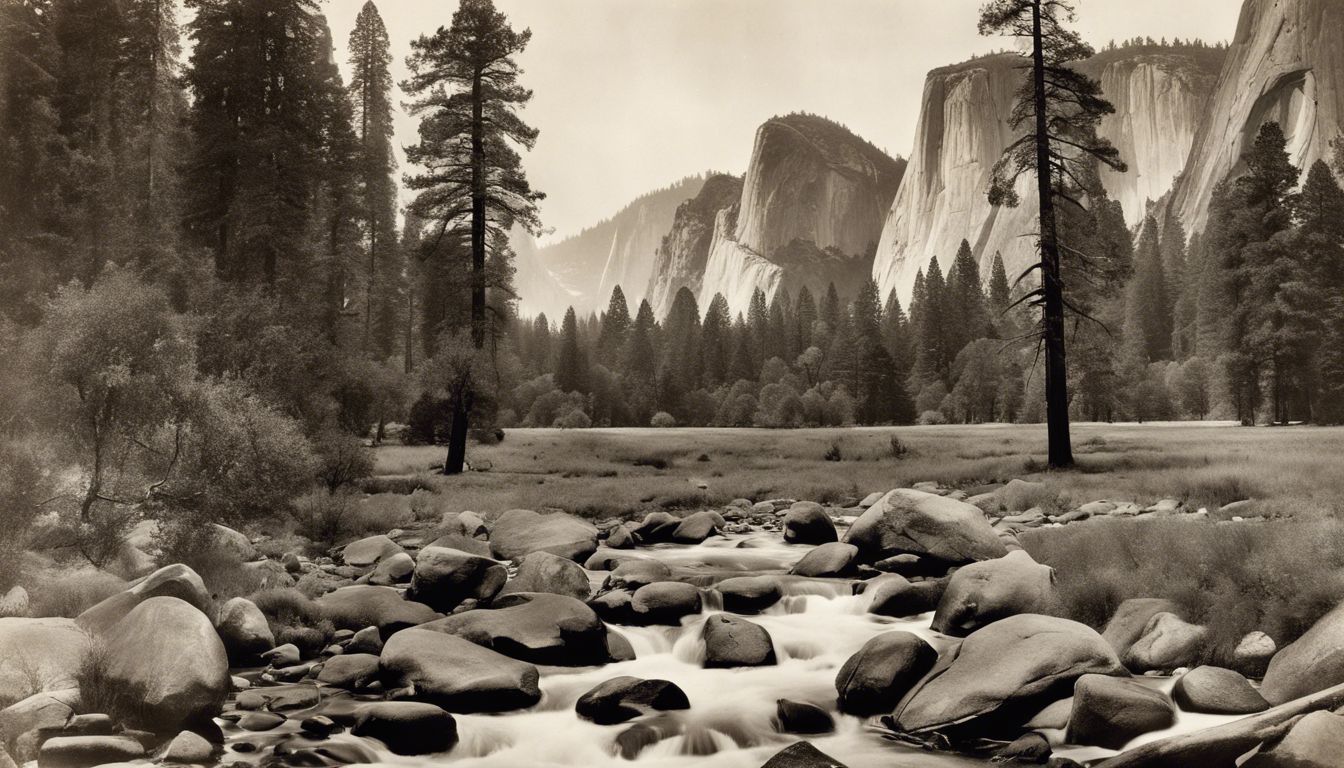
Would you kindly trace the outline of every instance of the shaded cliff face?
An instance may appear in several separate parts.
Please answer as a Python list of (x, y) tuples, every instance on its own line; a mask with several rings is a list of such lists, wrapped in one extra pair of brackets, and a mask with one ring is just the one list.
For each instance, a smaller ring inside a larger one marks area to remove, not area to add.
[[(887, 217), (872, 272), (883, 294), (894, 287), (903, 303), (908, 303), (915, 276), (936, 255), (946, 270), (962, 238), (968, 240), (985, 275), (996, 251), (1002, 254), (1009, 274), (1020, 272), (1035, 258), (1033, 234), (1036, 230), (1033, 177), (1019, 178), (1018, 191), (1023, 203), (1016, 209), (990, 207), (985, 196), (994, 163), (1016, 135), (1007, 122), (1021, 76), (1019, 57), (1002, 53), (934, 71), (926, 79), (916, 143), (907, 175)], [(1181, 171), (1199, 125), (1206, 121), (1207, 102), (1222, 56), (1221, 50), (1145, 46), (1104, 51), (1080, 67), (1101, 82), (1105, 95), (1116, 106), (1116, 113), (1103, 119), (1098, 131), (1115, 145), (1130, 168), (1126, 174), (1103, 172), (1102, 181), (1112, 198), (1119, 200), (1131, 225), (1141, 219), (1148, 203), (1166, 194)]]
[(905, 165), (839, 125), (817, 116), (797, 114), (770, 119), (757, 131), (751, 159), (735, 214), (719, 214), (698, 296), (702, 308), (718, 293), (724, 294), (733, 313), (746, 311), (755, 288), (763, 289), (769, 299), (782, 283), (795, 290), (803, 283), (823, 292), (832, 274), (856, 271), (865, 275), (880, 234), (883, 218), (900, 184)]
[(515, 226), (509, 232), (509, 243), (514, 253), (514, 289), (521, 298), (520, 305), (525, 316), (533, 316), (544, 313), (551, 319), (557, 320), (563, 317), (564, 311), (580, 297), (564, 287), (559, 279), (541, 259), (540, 250), (534, 238), (521, 227)]
[(1341, 132), (1344, 119), (1344, 3), (1338, 0), (1246, 0), (1215, 92), (1197, 136), (1184, 175), (1176, 189), (1172, 204), (1191, 232), (1203, 229), (1214, 185), (1241, 167), (1239, 157), (1250, 145), (1262, 122), (1278, 121), (1284, 129), (1292, 162), (1305, 171), (1313, 162), (1329, 155), (1329, 142)]
[(708, 177), (697, 195), (681, 204), (676, 211), (671, 228), (663, 240), (652, 263), (652, 272), (645, 295), (658, 318), (666, 317), (676, 293), (685, 286), (695, 294), (699, 293), (715, 231), (715, 223), (719, 212), (737, 206), (742, 192), (742, 179), (730, 175), (716, 174)]
[(676, 210), (681, 203), (697, 195), (705, 179), (698, 176), (681, 180), (670, 187), (647, 194), (632, 202), (612, 217), (562, 241), (541, 248), (536, 259), (552, 276), (561, 289), (558, 295), (551, 296), (524, 292), (520, 281), (520, 310), (525, 316), (544, 311), (551, 317), (558, 302), (564, 303), (558, 307), (560, 314), (571, 304), (579, 314), (605, 310), (613, 288), (620, 284), (633, 313), (644, 296), (650, 281), (656, 251), (671, 227)]

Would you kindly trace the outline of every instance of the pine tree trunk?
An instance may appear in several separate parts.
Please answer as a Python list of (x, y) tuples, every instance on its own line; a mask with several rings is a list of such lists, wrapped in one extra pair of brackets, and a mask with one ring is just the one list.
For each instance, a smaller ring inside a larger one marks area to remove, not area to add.
[(1050, 158), (1040, 0), (1033, 1), (1033, 88), (1034, 92), (1036, 171), (1040, 212), (1041, 272), (1043, 295), (1043, 334), (1045, 350), (1045, 373), (1048, 443), (1048, 465), (1053, 468), (1071, 467), (1074, 463), (1069, 432), (1067, 381), (1064, 334), (1064, 309), (1051, 178)]

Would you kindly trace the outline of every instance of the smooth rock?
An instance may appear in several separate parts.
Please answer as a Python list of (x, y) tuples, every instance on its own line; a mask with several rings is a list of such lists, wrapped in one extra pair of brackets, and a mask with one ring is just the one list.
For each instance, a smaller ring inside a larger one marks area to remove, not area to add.
[(1344, 602), (1322, 617), (1298, 639), (1279, 650), (1269, 662), (1260, 691), (1266, 700), (1276, 705), (1313, 693), (1344, 682)]
[(1306, 715), (1294, 724), (1283, 739), (1265, 748), (1242, 764), (1242, 768), (1338, 768), (1344, 755), (1344, 716), (1324, 711), (1317, 711)]
[(216, 628), (232, 663), (240, 665), (255, 658), (275, 645), (275, 640), (265, 616), (253, 602), (244, 597), (235, 597), (225, 602), (220, 610)]
[(834, 720), (827, 711), (813, 704), (781, 698), (776, 701), (776, 718), (779, 732), (810, 735), (828, 733), (834, 730), (835, 726)]
[(505, 584), (499, 595), (506, 595), (519, 592), (552, 593), (585, 601), (590, 597), (591, 587), (588, 574), (581, 566), (571, 560), (546, 552), (538, 551), (526, 555), (519, 564), (516, 575)]
[(645, 679), (629, 676), (619, 676), (601, 683), (580, 696), (575, 706), (578, 715), (599, 724), (606, 725), (623, 722), (651, 711), (685, 710), (690, 708), (690, 704), (684, 692), (671, 681), (656, 679)]
[(935, 611), (931, 626), (936, 632), (955, 636), (963, 636), (992, 622), (1012, 615), (1028, 613), (1051, 615), (1058, 609), (1054, 569), (1035, 562), (1027, 552), (1019, 550), (1010, 552), (1002, 558), (971, 563), (957, 570), (951, 577)]
[(771, 575), (732, 577), (718, 582), (715, 587), (722, 597), (724, 610), (740, 614), (752, 614), (757, 613), (777, 603), (782, 597), (782, 590), (778, 577)]
[(209, 617), (213, 608), (213, 602), (200, 576), (193, 569), (181, 564), (172, 564), (159, 569), (133, 583), (125, 591), (113, 595), (84, 611), (75, 619), (79, 626), (92, 635), (99, 635), (107, 631), (143, 601), (156, 597), (173, 597), (183, 600)]
[(862, 717), (890, 712), (921, 678), (933, 668), (938, 659), (938, 653), (925, 641), (912, 633), (901, 631), (893, 631), (876, 635), (844, 663), (836, 676), (835, 683), (840, 711)]
[(675, 626), (680, 624), (683, 617), (700, 613), (702, 606), (700, 591), (695, 586), (680, 582), (665, 581), (646, 585), (635, 591), (631, 599), (630, 607), (633, 618), (643, 624), (661, 624)]
[(716, 533), (718, 529), (726, 524), (721, 515), (713, 511), (700, 511), (683, 518), (673, 530), (671, 536), (672, 541), (684, 544), (699, 544)]
[(1008, 551), (987, 521), (983, 512), (972, 505), (945, 497), (909, 489), (897, 489), (888, 493), (854, 522), (845, 535), (844, 541), (858, 547), (863, 560), (870, 562), (904, 553), (932, 556), (955, 564), (1003, 557)]
[(706, 647), (706, 654), (703, 664), (704, 668), (723, 668), (773, 665), (777, 662), (772, 640), (767, 630), (759, 625), (742, 618), (728, 614), (715, 614), (707, 618), (702, 629), (702, 638)]
[(386, 535), (376, 535), (363, 538), (347, 544), (342, 550), (341, 559), (347, 565), (364, 568), (375, 565), (381, 560), (395, 554), (405, 552), (403, 548)]
[(635, 547), (639, 542), (633, 525), (627, 523), (619, 525), (612, 529), (605, 541), (605, 546), (615, 549), (630, 549)]
[(504, 560), (516, 560), (535, 551), (544, 551), (579, 562), (583, 561), (596, 550), (598, 531), (593, 525), (576, 517), (560, 512), (542, 515), (530, 510), (514, 509), (506, 512), (498, 518), (490, 532), (490, 548), (495, 557)]
[(260, 658), (265, 661), (273, 668), (283, 668), (293, 666), (300, 663), (302, 656), (300, 649), (292, 643), (286, 643), (270, 649), (260, 654)]
[(422, 625), (422, 629), (451, 634), (510, 657), (537, 664), (569, 666), (583, 666), (606, 663), (611, 660), (607, 644), (607, 629), (592, 608), (574, 598), (557, 594), (520, 592), (496, 600), (492, 608), (465, 611)]
[(80, 695), (77, 687), (64, 690), (35, 693), (7, 707), (0, 711), (0, 749), (6, 744), (13, 744), (22, 734), (39, 729), (60, 729), (74, 717), (76, 708), (81, 706)]
[(873, 579), (865, 590), (864, 594), (871, 594), (868, 612), (879, 615), (903, 618), (928, 612), (936, 609), (948, 586), (949, 578), (935, 579), (913, 582), (896, 574), (888, 574)]
[(503, 564), (458, 550), (441, 547), (429, 546), (419, 552), (410, 586), (406, 594), (408, 599), (423, 603), (438, 611), (449, 612), (466, 600), (489, 601), (502, 589), (508, 578), (507, 570)]
[(215, 750), (215, 746), (202, 736), (192, 731), (182, 731), (170, 741), (162, 756), (164, 762), (168, 763), (189, 764), (203, 764), (209, 762)]
[(1145, 627), (1143, 634), (1130, 648), (1123, 658), (1126, 666), (1133, 671), (1142, 672), (1151, 670), (1168, 671), (1181, 667), (1189, 667), (1198, 664), (1203, 654), (1208, 632), (1207, 628), (1186, 622), (1174, 613), (1165, 612), (1154, 615)]
[(671, 580), (672, 572), (669, 566), (656, 559), (624, 559), (611, 571), (604, 581), (603, 590), (622, 589), (633, 591), (652, 583)]
[(400, 592), (390, 587), (363, 585), (354, 585), (337, 589), (322, 596), (315, 601), (324, 614), (338, 628), (357, 630), (370, 626), (376, 626), (383, 637), (408, 627), (417, 626), (442, 616), (422, 603), (404, 599)]
[(1186, 673), (1176, 680), (1172, 690), (1172, 700), (1184, 711), (1216, 714), (1248, 714), (1260, 712), (1269, 708), (1269, 704), (1244, 676), (1233, 670), (1211, 666), (1200, 666)]
[(786, 542), (790, 543), (819, 545), (838, 540), (835, 525), (820, 504), (813, 502), (798, 502), (788, 509), (783, 519), (783, 535)]
[(681, 519), (668, 512), (650, 512), (633, 531), (641, 543), (648, 544), (670, 542), (674, 531), (681, 523)]
[(448, 752), (456, 745), (458, 738), (456, 722), (451, 714), (432, 704), (413, 702), (380, 702), (363, 705), (356, 712), (351, 734), (358, 736), (377, 739), (395, 754), (409, 756)]
[(1277, 652), (1277, 646), (1273, 638), (1263, 632), (1257, 630), (1249, 633), (1243, 637), (1233, 651), (1231, 663), (1234, 669), (1242, 674), (1253, 677), (1263, 677), (1271, 660)]
[(1047, 738), (1038, 732), (1031, 731), (1024, 734), (994, 753), (994, 762), (1037, 764), (1045, 764), (1049, 759), (1052, 753), (1052, 749)]
[(533, 665), (518, 661), (451, 634), (420, 628), (412, 628), (396, 633), (387, 641), (380, 659), (381, 678), (389, 691), (400, 690), (407, 696), (432, 703), (454, 712), (500, 712), (529, 707), (539, 702), (538, 671)]
[(789, 571), (794, 575), (813, 577), (839, 577), (852, 574), (856, 570), (858, 563), (859, 549), (851, 544), (836, 542), (818, 545), (803, 556)]
[(1105, 675), (1090, 674), (1080, 677), (1075, 683), (1072, 709), (1066, 739), (1070, 743), (1115, 749), (1119, 749), (1134, 738), (1145, 733), (1170, 727), (1176, 721), (1176, 712), (1172, 703), (1165, 695), (1135, 680)]
[(379, 560), (368, 578), (368, 583), (381, 586), (389, 586), (405, 583), (412, 575), (415, 569), (416, 561), (408, 554), (404, 552), (399, 552)]
[(1121, 602), (1103, 630), (1102, 635), (1120, 657), (1124, 658), (1134, 643), (1140, 639), (1153, 616), (1163, 612), (1179, 614), (1181, 609), (1171, 600), (1155, 598), (1132, 598)]
[(250, 711), (239, 718), (236, 724), (240, 729), (251, 732), (264, 732), (272, 730), (284, 724), (287, 720), (286, 716), (278, 713), (261, 711)]
[(63, 618), (10, 618), (0, 618), (0, 705), (6, 705), (26, 698), (36, 693), (60, 691), (76, 687), (74, 675), (82, 663), (90, 644), (90, 639), (74, 620)]
[(346, 653), (327, 659), (317, 677), (318, 682), (350, 690), (358, 690), (366, 688), (379, 679), (379, 656), (365, 653)]
[(38, 768), (85, 768), (114, 763), (124, 763), (145, 758), (145, 748), (138, 740), (125, 736), (106, 735), (102, 736), (60, 736), (51, 738), (42, 743), (37, 760)]
[(844, 764), (825, 754), (807, 741), (799, 741), (778, 752), (763, 764), (760, 768), (847, 768)]
[(377, 655), (381, 653), (383, 647), (383, 643), (377, 627), (372, 626), (356, 631), (345, 648), (345, 652), (351, 654), (368, 654)]

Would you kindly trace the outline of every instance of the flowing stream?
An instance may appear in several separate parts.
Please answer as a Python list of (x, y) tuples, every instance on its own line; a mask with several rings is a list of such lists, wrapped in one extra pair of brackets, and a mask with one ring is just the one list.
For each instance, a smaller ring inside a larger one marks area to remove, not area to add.
[[(838, 713), (834, 680), (841, 665), (874, 635), (893, 630), (915, 632), (941, 652), (956, 641), (929, 630), (930, 614), (900, 620), (867, 613), (869, 596), (851, 594), (851, 581), (783, 577), (785, 598), (751, 620), (766, 628), (773, 639), (778, 665), (735, 669), (704, 669), (701, 627), (707, 617), (722, 610), (718, 596), (708, 585), (730, 576), (783, 573), (811, 547), (784, 544), (776, 531), (718, 536), (696, 546), (664, 545), (640, 549), (627, 556), (659, 559), (671, 567), (675, 578), (702, 585), (703, 611), (675, 627), (614, 626), (634, 647), (636, 659), (589, 668), (540, 667), (543, 700), (532, 709), (496, 715), (456, 715), (460, 741), (449, 754), (429, 757), (393, 756), (379, 744), (341, 733), (324, 742), (310, 742), (297, 731), (298, 713), (291, 713), (288, 724), (266, 734), (244, 733), (229, 725), (225, 731), (231, 747), (224, 760), (260, 761), (271, 748), (277, 752), (328, 744), (379, 762), (402, 765), (451, 764), (503, 768), (554, 766), (637, 766), (641, 768), (757, 768), (773, 754), (802, 737), (778, 732), (774, 720), (778, 698), (819, 705), (834, 717), (837, 729), (830, 734), (806, 737), (823, 751), (851, 768), (931, 768), (988, 765), (987, 761), (921, 750), (887, 738), (878, 722)], [(619, 675), (671, 680), (687, 694), (691, 709), (662, 713), (638, 720), (673, 735), (643, 749), (633, 761), (620, 757), (617, 737), (635, 722), (604, 726), (578, 718), (574, 708), (579, 697), (598, 684)], [(1134, 745), (1176, 733), (1218, 725), (1233, 718), (1181, 713), (1175, 727), (1136, 739)], [(1060, 746), (1055, 754), (1085, 762), (1115, 754), (1110, 750)], [(1170, 678), (1146, 678), (1155, 687), (1170, 689)], [(327, 707), (351, 707), (356, 701), (337, 699)], [(593, 572), (595, 591), (607, 573)], [(1050, 733), (1052, 744), (1062, 741), (1063, 733)]]

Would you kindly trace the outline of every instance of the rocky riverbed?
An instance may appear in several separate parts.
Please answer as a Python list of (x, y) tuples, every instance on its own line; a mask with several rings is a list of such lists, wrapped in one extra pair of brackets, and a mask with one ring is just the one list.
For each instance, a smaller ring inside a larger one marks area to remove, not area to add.
[[(213, 600), (194, 571), (178, 564), (159, 569), (74, 619), (0, 618), (0, 704), (0, 759), (64, 768), (120, 763), (316, 765), (458, 763), (483, 766), (613, 765), (795, 768), (817, 766), (963, 766), (1007, 759), (1036, 764), (1171, 765), (1247, 765), (1335, 765), (1343, 691), (1344, 618), (1333, 612), (1298, 642), (1278, 652), (1269, 638), (1246, 637), (1235, 670), (1197, 665), (1204, 631), (1163, 600), (1127, 600), (1101, 632), (1059, 616), (1054, 573), (1016, 546), (1015, 530), (1049, 522), (1043, 513), (1010, 515), (992, 499), (927, 488), (894, 490), (842, 508), (783, 499), (598, 526), (560, 512), (449, 515), (434, 528), (394, 531), (348, 543), (321, 559), (294, 555), (248, 564), (287, 579), (320, 577), (328, 590), (305, 608), (321, 627), (286, 628), (273, 601)], [(1109, 502), (1054, 517), (1059, 525), (1121, 509)], [(1169, 505), (1118, 514), (1198, 514)]]

